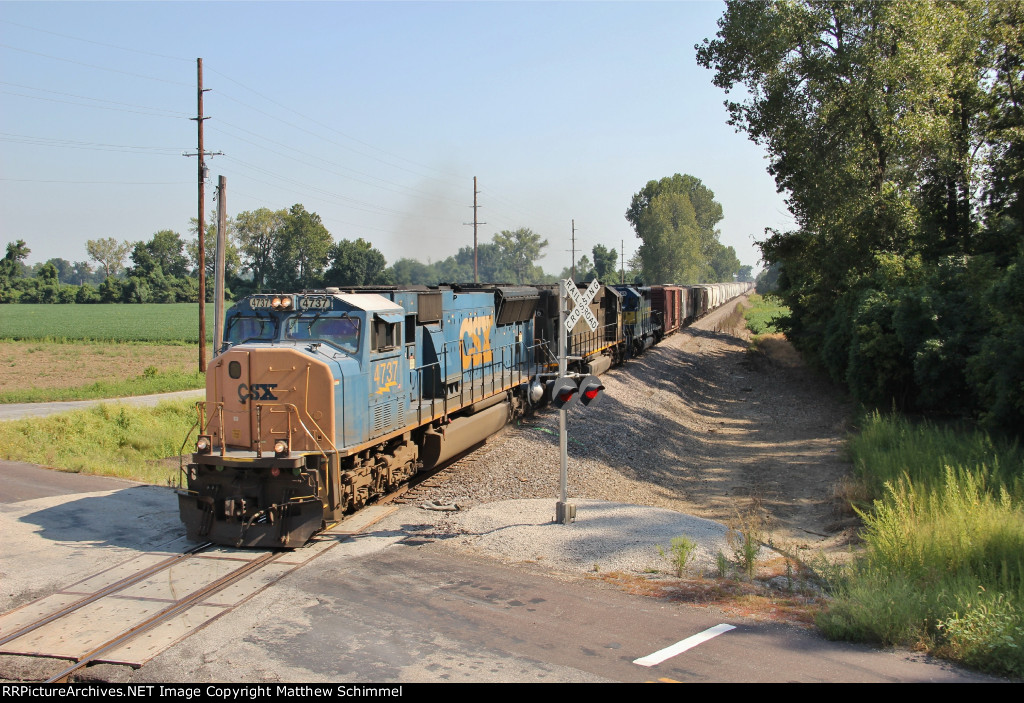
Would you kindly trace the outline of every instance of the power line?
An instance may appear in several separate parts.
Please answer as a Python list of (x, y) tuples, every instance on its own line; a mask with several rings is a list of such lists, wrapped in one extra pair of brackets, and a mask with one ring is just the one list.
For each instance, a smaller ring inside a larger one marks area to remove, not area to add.
[(123, 51), (160, 58), (191, 63), (191, 59), (160, 54), (106, 43), (44, 29), (6, 20), (0, 19), (0, 23), (6, 24), (38, 32), (104, 47), (116, 49)]
[[(414, 195), (439, 201), (445, 201), (455, 204), (461, 204), (453, 199), (435, 196), (420, 190), (349, 168), (324, 158), (289, 146), (233, 124), (220, 120), (218, 124), (223, 124), (260, 139), (288, 150), (288, 153), (279, 152), (258, 143), (214, 127), (212, 131), (223, 133), (231, 137), (265, 150), (270, 153), (290, 159), (302, 164), (322, 169), (337, 176), (349, 179), (362, 184), (392, 192), (401, 192), (408, 195)], [(386, 185), (381, 185), (364, 180), (348, 174), (330, 170), (322, 165), (312, 163), (295, 158), (292, 154), (299, 154), (321, 162), (333, 168), (349, 171), (363, 177), (379, 181)], [(391, 189), (385, 186), (393, 186)]]
[(110, 144), (44, 137), (6, 133), (0, 132), (0, 141), (10, 143), (19, 143), (37, 146), (45, 146), (59, 148), (71, 148), (124, 153), (148, 153), (152, 155), (176, 155), (180, 153), (180, 148), (162, 147), (151, 147), (127, 145)]
[(98, 70), (110, 72), (142, 79), (182, 86), (188, 86), (188, 84), (177, 81), (134, 73), (118, 69), (114, 69), (56, 56), (40, 52), (33, 51), (5, 44), (0, 44), (0, 48), (3, 48), (28, 54), (77, 65)]
[[(110, 107), (103, 105), (92, 105), (59, 100), (39, 96), (27, 95), (10, 91), (0, 91), (6, 94), (34, 99), (93, 108), (113, 110), (139, 114), (162, 113), (166, 116), (175, 117), (188, 117), (187, 113), (149, 106), (137, 105), (73, 94), (49, 90), (2, 81), (0, 81), (0, 85), (6, 85), (18, 88), (67, 97), (71, 97), (96, 102), (102, 102), (121, 107)], [(136, 108), (131, 110), (121, 108)]]

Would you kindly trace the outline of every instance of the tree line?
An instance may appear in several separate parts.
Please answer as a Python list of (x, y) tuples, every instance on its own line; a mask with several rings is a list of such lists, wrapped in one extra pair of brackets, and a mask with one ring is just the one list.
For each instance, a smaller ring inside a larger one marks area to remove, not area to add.
[(864, 404), (950, 415), (975, 415), (987, 426), (1018, 433), (1024, 425), (1024, 32), (1024, 4), (1019, 0), (950, 2), (914, 0), (823, 2), (806, 0), (790, 2), (728, 2), (716, 38), (696, 46), (698, 63), (714, 71), (714, 83), (728, 93), (739, 86), (741, 99), (726, 101), (731, 123), (768, 151), (772, 173), (799, 226), (793, 231), (768, 231), (760, 244), (765, 261), (777, 267), (779, 293), (792, 312), (786, 324), (788, 338)]
[[(536, 262), (543, 257), (548, 241), (527, 227), (495, 233), (491, 242), (478, 245), (475, 264), (480, 282), (542, 285), (573, 276), (577, 281), (598, 280), (634, 283), (692, 283), (749, 279), (751, 266), (742, 267), (732, 248), (720, 245), (714, 226), (722, 218), (722, 207), (696, 177), (678, 175), (650, 183), (634, 197), (627, 215), (643, 245), (624, 267), (617, 251), (599, 244), (558, 274), (547, 274)], [(335, 241), (318, 214), (297, 203), (287, 210), (263, 208), (242, 212), (227, 221), (225, 279), (229, 299), (260, 291), (291, 291), (329, 286), (428, 285), (474, 281), (474, 248), (467, 245), (445, 259), (426, 263), (404, 257), (389, 265), (381, 251), (363, 238)], [(0, 259), (0, 303), (157, 303), (198, 301), (198, 222), (193, 217), (188, 241), (174, 230), (158, 230), (149, 241), (129, 242), (106, 238), (87, 241), (88, 261), (69, 262), (61, 257), (30, 267), (23, 263), (31, 251), (22, 239), (8, 244), (5, 258)], [(212, 301), (216, 234), (215, 215), (206, 232), (207, 299)]]

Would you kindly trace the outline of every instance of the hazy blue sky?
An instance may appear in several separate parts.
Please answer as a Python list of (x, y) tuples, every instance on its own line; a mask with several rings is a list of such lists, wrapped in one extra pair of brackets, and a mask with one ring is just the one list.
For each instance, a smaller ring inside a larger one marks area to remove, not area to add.
[(716, 2), (313, 2), (174, 2), (114, 3), (0, 2), (0, 244), (23, 238), (32, 251), (28, 261), (86, 260), (86, 239), (148, 240), (160, 228), (185, 233), (197, 211), (196, 160), (181, 155), (196, 148), (196, 58), (204, 58), (206, 149), (225, 153), (208, 160), (210, 182), (226, 176), (228, 213), (300, 203), (319, 214), (335, 239), (364, 237), (393, 261), (403, 256), (437, 261), (472, 241), (472, 178), (478, 176), (482, 242), (500, 230), (530, 227), (549, 241), (543, 266), (555, 274), (569, 263), (571, 220), (576, 219), (578, 253), (600, 243), (632, 255), (640, 244), (623, 216), (632, 195), (648, 181), (679, 172), (693, 174), (714, 191), (725, 212), (720, 235), (746, 265), (758, 263), (755, 241), (766, 227), (790, 227), (791, 219), (765, 168), (764, 152), (726, 124), (725, 93), (711, 85), (712, 74), (696, 65), (694, 44), (714, 35), (723, 6)]

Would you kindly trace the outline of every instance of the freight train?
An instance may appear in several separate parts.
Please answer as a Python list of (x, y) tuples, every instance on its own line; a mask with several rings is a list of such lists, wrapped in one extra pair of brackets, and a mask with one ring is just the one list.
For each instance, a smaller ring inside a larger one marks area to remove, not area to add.
[[(197, 439), (178, 494), (180, 514), (190, 539), (241, 547), (298, 547), (327, 526), (405, 482), (416, 472), (436, 467), (484, 440), (510, 421), (545, 403), (545, 382), (557, 376), (559, 286), (443, 285), (435, 287), (330, 288), (291, 294), (255, 294), (238, 301), (225, 317), (225, 342), (207, 368), (205, 401), (198, 403)], [(601, 286), (590, 307), (599, 325), (594, 331), (581, 320), (566, 338), (570, 373), (603, 373), (747, 290), (751, 283), (725, 283), (694, 286)]]

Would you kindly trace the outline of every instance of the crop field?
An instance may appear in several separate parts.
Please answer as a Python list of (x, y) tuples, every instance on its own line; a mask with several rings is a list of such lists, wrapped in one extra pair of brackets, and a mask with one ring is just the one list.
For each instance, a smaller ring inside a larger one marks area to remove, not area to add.
[[(60, 342), (84, 341), (151, 342), (166, 344), (198, 344), (198, 305), (191, 303), (172, 304), (87, 304), (83, 305), (27, 304), (0, 305), (0, 339), (15, 340), (44, 340)], [(208, 307), (206, 316), (207, 340), (212, 341), (214, 319), (212, 302)]]
[[(196, 304), (89, 305), (12, 304), (0, 307), (0, 403), (14, 403), (120, 397), (203, 387), (203, 375), (198, 372), (198, 309)], [(207, 314), (208, 352), (212, 351), (213, 304)]]

